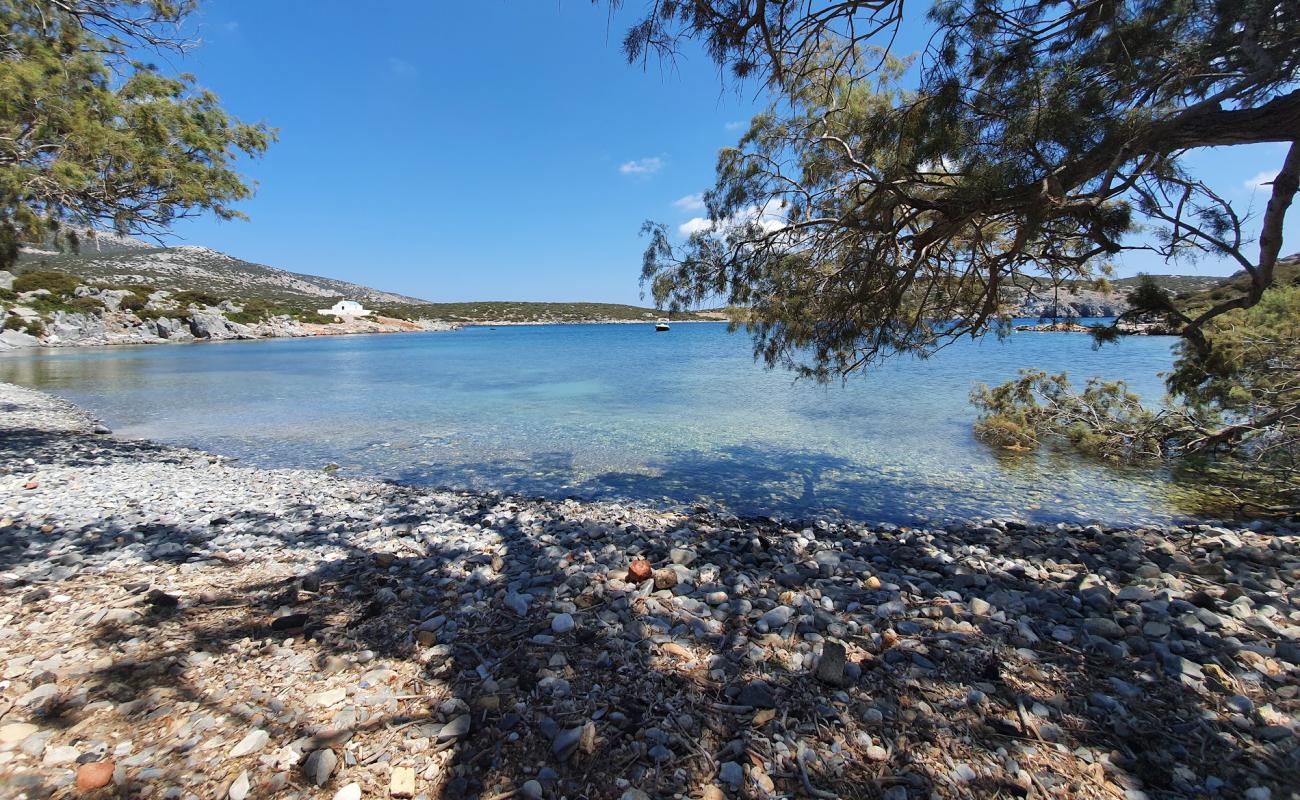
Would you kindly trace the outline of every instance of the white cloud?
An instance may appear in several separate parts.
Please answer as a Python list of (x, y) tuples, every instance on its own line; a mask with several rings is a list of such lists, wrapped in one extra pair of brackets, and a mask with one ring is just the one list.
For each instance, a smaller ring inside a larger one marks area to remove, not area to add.
[(763, 206), (748, 206), (732, 216), (722, 220), (716, 228), (710, 220), (704, 217), (695, 217), (678, 226), (679, 233), (684, 237), (692, 234), (743, 226), (755, 222), (762, 230), (768, 232), (780, 229), (789, 222), (782, 210), (781, 201), (773, 199)]
[(780, 200), (774, 199), (769, 201), (761, 208), (755, 206), (747, 208), (737, 215), (741, 222), (746, 223), (753, 221), (766, 231), (770, 231), (784, 227), (788, 222), (787, 216), (783, 211), (783, 204)]
[(695, 217), (678, 226), (678, 230), (681, 235), (688, 237), (693, 234), (707, 231), (712, 228), (712, 223), (707, 218), (701, 217)]
[(685, 196), (673, 202), (673, 206), (684, 212), (703, 211), (705, 207), (704, 199), (702, 193), (697, 193)]
[(958, 165), (951, 159), (947, 156), (943, 156), (937, 162), (933, 161), (924, 161), (918, 165), (918, 171), (925, 173), (941, 173), (952, 174), (958, 171)]
[(223, 23), (219, 26), (222, 31), (228, 33), (237, 33), (240, 28), (240, 23), (237, 21), (230, 21)]
[(403, 59), (391, 56), (388, 60), (389, 71), (394, 75), (401, 78), (412, 78), (418, 76), (419, 72), (418, 68), (412, 63)]
[(738, 131), (744, 129), (747, 125), (746, 121), (740, 120), (742, 121), (733, 121), (725, 123), (724, 127), (727, 131), (732, 132)]
[(1278, 171), (1274, 170), (1272, 171), (1262, 171), (1255, 176), (1244, 183), (1245, 188), (1252, 191), (1264, 188), (1277, 177)]
[(664, 165), (663, 160), (657, 157), (650, 157), (629, 161), (624, 163), (619, 166), (619, 172), (626, 175), (648, 176), (660, 171)]

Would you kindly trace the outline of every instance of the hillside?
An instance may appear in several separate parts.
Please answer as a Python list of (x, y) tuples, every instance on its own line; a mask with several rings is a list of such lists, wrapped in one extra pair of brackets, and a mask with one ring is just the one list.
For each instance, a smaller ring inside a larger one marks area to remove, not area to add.
[[(251, 300), (260, 306), (305, 313), (327, 306), (338, 298), (356, 300), (388, 317), (458, 323), (491, 322), (510, 324), (652, 321), (669, 315), (655, 309), (621, 304), (566, 302), (549, 303), (504, 301), (452, 303), (435, 303), (340, 280), (297, 273), (245, 261), (208, 248), (193, 246), (161, 247), (137, 239), (100, 232), (83, 238), (78, 253), (60, 252), (51, 246), (23, 249), (16, 271), (53, 271), (70, 273), (89, 283), (114, 286), (146, 286), (173, 292), (201, 293), (216, 299), (244, 304)], [(676, 320), (717, 318), (707, 313), (686, 313), (670, 315)]]
[(140, 284), (174, 292), (199, 291), (233, 300), (261, 300), (270, 304), (304, 310), (313, 310), (322, 306), (322, 300), (342, 298), (355, 299), (368, 305), (423, 304), (422, 300), (353, 283), (311, 275), (300, 274), (242, 260), (207, 248), (194, 246), (156, 247), (140, 240), (102, 234), (84, 242), (78, 253), (64, 253), (43, 249), (25, 249), (19, 260), (18, 271), (47, 270), (67, 272), (92, 282), (123, 285)]
[[(1150, 275), (1149, 277), (1161, 288), (1176, 294), (1183, 294), (1205, 290), (1217, 286), (1225, 280), (1222, 276), (1168, 275)], [(1142, 279), (1136, 276), (1111, 280), (1113, 286), (1125, 293), (1135, 288)]]
[(388, 315), (408, 318), (417, 313), (419, 318), (454, 323), (477, 323), (522, 324), (537, 323), (570, 324), (598, 322), (651, 322), (659, 319), (690, 320), (725, 319), (724, 315), (713, 312), (692, 312), (670, 313), (655, 309), (621, 304), (502, 301), (454, 303), (424, 303), (417, 306), (379, 306)]
[[(101, 232), (83, 237), (79, 253), (60, 252), (51, 246), (23, 249), (16, 271), (58, 271), (70, 273), (89, 283), (113, 286), (146, 286), (173, 292), (197, 292), (216, 299), (306, 315), (341, 298), (357, 300), (387, 317), (463, 324), (482, 323), (518, 324), (533, 323), (642, 322), (670, 316), (656, 309), (621, 304), (500, 301), (436, 303), (341, 280), (292, 272), (239, 259), (208, 248), (189, 245), (166, 247), (123, 236)], [(1098, 291), (1092, 283), (1068, 282), (1058, 294), (1041, 287), (1031, 295), (1023, 288), (1009, 289), (1007, 299), (1018, 317), (1113, 317), (1127, 308), (1127, 295), (1140, 278), (1113, 279), (1110, 291)], [(1242, 274), (1226, 279), (1214, 276), (1152, 275), (1158, 284), (1194, 307), (1228, 295), (1246, 277)], [(1295, 280), (1300, 271), (1300, 261), (1293, 256), (1279, 268), (1280, 280)], [(723, 315), (713, 312), (686, 312), (670, 315), (673, 320), (721, 319)]]
[[(1054, 317), (1108, 317), (1117, 316), (1129, 308), (1128, 295), (1143, 279), (1143, 275), (1110, 280), (1108, 288), (1100, 289), (1095, 281), (1064, 281), (1058, 293), (1049, 285), (1032, 285), (1027, 282), (1006, 291), (1006, 299), (1012, 309), (1013, 316), (1049, 318)], [(1156, 284), (1167, 292), (1183, 299), (1209, 296), (1212, 292), (1218, 297), (1232, 291), (1229, 283), (1244, 280), (1244, 274), (1234, 277), (1185, 275), (1148, 275)]]
[[(1180, 306), (1188, 311), (1202, 311), (1215, 304), (1247, 292), (1250, 283), (1249, 276), (1242, 270), (1226, 279), (1221, 279), (1210, 287), (1203, 287), (1195, 291), (1180, 293), (1177, 299)], [(1300, 285), (1300, 254), (1295, 254), (1278, 261), (1274, 271), (1275, 284), (1281, 286), (1291, 286)]]

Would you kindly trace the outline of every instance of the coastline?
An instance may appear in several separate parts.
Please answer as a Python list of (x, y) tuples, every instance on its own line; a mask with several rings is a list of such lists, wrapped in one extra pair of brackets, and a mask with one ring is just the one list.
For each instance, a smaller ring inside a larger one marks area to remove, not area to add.
[(1029, 526), (1005, 520), (923, 529), (822, 520), (793, 525), (707, 512), (684, 514), (643, 504), (537, 499), (433, 490), (301, 470), (265, 470), (233, 464), (217, 455), (95, 433), (97, 421), (70, 402), (0, 383), (0, 664), (0, 786), (31, 797), (70, 791), (84, 764), (105, 763), (119, 789), (149, 795), (331, 797), (355, 783), (362, 797), (387, 797), (399, 783), (429, 795), (647, 797), (749, 793), (856, 796), (869, 784), (893, 798), (1071, 790), (1083, 797), (1169, 797), (1269, 789), (1279, 798), (1294, 788), (1300, 685), (1300, 534), (1286, 527), (1105, 528), (1079, 525)]
[(0, 331), (0, 353), (43, 351), (85, 347), (185, 344), (221, 341), (239, 341), (401, 333), (451, 332), (459, 329), (459, 325), (424, 320), (416, 322), (386, 318), (364, 319), (328, 324), (303, 323), (277, 318), (250, 325), (232, 322), (217, 312), (196, 314), (188, 318), (163, 318), (147, 324), (123, 322), (123, 314), (116, 312), (97, 318), (88, 315), (57, 312), (52, 324), (53, 334), (40, 338), (12, 330)]
[[(520, 326), (544, 326), (561, 325), (565, 326), (588, 325), (642, 325), (653, 328), (657, 320), (590, 319), (592, 320), (550, 320), (528, 321), (472, 321), (458, 322), (454, 324), (464, 327), (497, 327)], [(710, 319), (669, 320), (670, 325), (706, 324), (725, 323), (729, 321), (725, 318)]]
[[(229, 329), (213, 335), (163, 338), (132, 333), (118, 336), (88, 337), (50, 342), (37, 340), (33, 337), (16, 336), (12, 330), (0, 334), (0, 353), (21, 353), (44, 352), (85, 347), (118, 347), (123, 346), (193, 344), (227, 341), (252, 341), (319, 337), (381, 335), (413, 333), (447, 333), (473, 327), (515, 327), (560, 325), (567, 326), (641, 325), (652, 327), (654, 321), (604, 320), (518, 322), (514, 321), (448, 322), (431, 320), (337, 323), (328, 325), (303, 323), (287, 326), (268, 323), (251, 326), (229, 323)], [(727, 323), (723, 319), (673, 320), (672, 325), (711, 323)]]

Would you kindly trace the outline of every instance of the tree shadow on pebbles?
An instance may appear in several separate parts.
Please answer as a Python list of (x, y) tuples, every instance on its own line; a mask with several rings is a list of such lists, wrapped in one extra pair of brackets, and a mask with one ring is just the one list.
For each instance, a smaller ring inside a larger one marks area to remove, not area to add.
[[(1276, 798), (1300, 785), (1295, 735), (1274, 717), (1295, 714), (1296, 667), (1278, 655), (1278, 636), (1238, 624), (1225, 610), (1239, 584), (1259, 603), (1286, 606), (1273, 585), (1295, 560), (1295, 537), (1247, 537), (1251, 559), (1174, 538), (1125, 531), (970, 528), (924, 532), (823, 523), (801, 527), (703, 512), (688, 517), (646, 508), (457, 494), (242, 470), (249, 485), (284, 497), (277, 512), (252, 510), (235, 495), (175, 509), (173, 521), (86, 520), (70, 535), (58, 522), (16, 516), (0, 534), (7, 579), (0, 610), (6, 671), (0, 729), (30, 721), (38, 731), (0, 746), (0, 778), (9, 796), (70, 795), (77, 764), (112, 760), (115, 782), (99, 792), (127, 797), (389, 797), (673, 797), (1178, 797), (1272, 787)], [(97, 440), (69, 446), (63, 436), (29, 444), (67, 480), (112, 463), (157, 457), (200, 470), (196, 455)], [(1167, 635), (1138, 632), (1157, 612), (1110, 590), (1128, 585), (1167, 595), (1176, 573), (1187, 605), (1222, 612), (1221, 627), (1197, 629), (1175, 602)], [(69, 574), (44, 573), (42, 537), (58, 537)], [(1181, 570), (1183, 553), (1231, 567), (1225, 572)], [(627, 574), (638, 557), (650, 561), (650, 579)], [(1138, 569), (1150, 563), (1180, 568), (1155, 575)]]

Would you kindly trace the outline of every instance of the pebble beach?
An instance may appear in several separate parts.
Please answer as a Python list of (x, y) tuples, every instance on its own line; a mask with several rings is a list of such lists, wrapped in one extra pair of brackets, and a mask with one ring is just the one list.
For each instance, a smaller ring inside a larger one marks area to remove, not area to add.
[(993, 519), (922, 528), (827, 519), (740, 518), (716, 511), (444, 491), (335, 476), (325, 471), (256, 469), (204, 452), (118, 438), (76, 406), (33, 390), (0, 383), (0, 795), (5, 797), (296, 798), (872, 798), (1058, 797), (1063, 798), (1300, 798), (1300, 525), (1270, 522), (1124, 528)]

